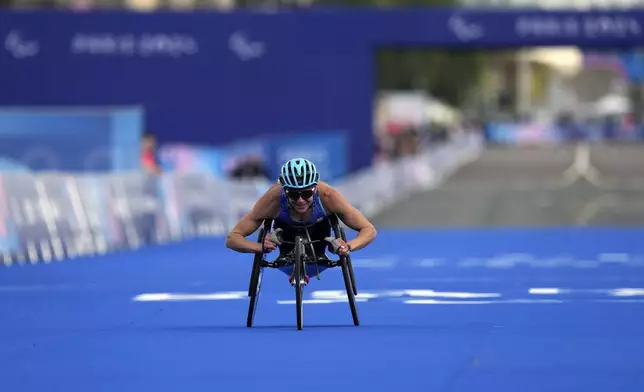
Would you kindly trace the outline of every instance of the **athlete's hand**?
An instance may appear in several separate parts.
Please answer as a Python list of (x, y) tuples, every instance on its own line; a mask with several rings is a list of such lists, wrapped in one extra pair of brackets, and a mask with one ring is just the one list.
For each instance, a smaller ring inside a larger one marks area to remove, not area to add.
[(339, 256), (343, 256), (348, 254), (350, 252), (347, 243), (340, 238), (337, 238), (336, 240), (339, 245), (339, 247), (337, 251), (337, 253)]
[(268, 253), (276, 249), (277, 248), (277, 244), (275, 244), (272, 240), (271, 242), (270, 234), (266, 233), (268, 234), (264, 236), (263, 249), (265, 253)]

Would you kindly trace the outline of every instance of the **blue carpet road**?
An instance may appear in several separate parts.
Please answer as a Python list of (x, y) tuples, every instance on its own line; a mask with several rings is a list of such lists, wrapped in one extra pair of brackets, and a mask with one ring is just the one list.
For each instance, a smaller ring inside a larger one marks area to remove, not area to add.
[(286, 275), (276, 270), (266, 270), (254, 329), (246, 329), (247, 295), (252, 257), (227, 251), (221, 239), (199, 240), (119, 254), (38, 265), (14, 265), (0, 270), (0, 391), (127, 392), (227, 392), (304, 390), (309, 391), (378, 391), (613, 392), (644, 392), (644, 230), (602, 229), (383, 231), (369, 249), (353, 253), (362, 326), (353, 327), (339, 268), (328, 271), (306, 288), (305, 329), (297, 332), (293, 289), (288, 285)]

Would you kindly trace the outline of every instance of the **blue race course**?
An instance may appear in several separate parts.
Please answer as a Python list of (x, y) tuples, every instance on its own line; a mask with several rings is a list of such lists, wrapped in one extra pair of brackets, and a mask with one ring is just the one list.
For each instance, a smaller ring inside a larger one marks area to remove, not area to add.
[(282, 391), (290, 387), (310, 391), (424, 391), (592, 392), (644, 391), (644, 229), (586, 229), (382, 231), (373, 246), (352, 255), (361, 301), (358, 305), (362, 326), (353, 327), (339, 268), (326, 271), (305, 289), (304, 331), (295, 329), (294, 292), (283, 273), (266, 269), (254, 329), (245, 328), (252, 255), (242, 255), (226, 250), (221, 239), (201, 239), (125, 253), (37, 265), (23, 264), (0, 269), (0, 390), (14, 392), (49, 391), (82, 392), (149, 391), (153, 392)]

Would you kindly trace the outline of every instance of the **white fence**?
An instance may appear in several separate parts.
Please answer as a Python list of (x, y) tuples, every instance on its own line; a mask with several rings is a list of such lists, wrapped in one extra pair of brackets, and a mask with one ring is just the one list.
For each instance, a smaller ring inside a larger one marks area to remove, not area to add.
[[(131, 173), (96, 175), (74, 175), (63, 173), (0, 173), (0, 257), (5, 264), (47, 262), (82, 256), (101, 254), (112, 251), (134, 249), (146, 244), (171, 242), (198, 236), (223, 237), (240, 217), (248, 211), (270, 184), (266, 182), (234, 182), (216, 178), (204, 173), (165, 174), (160, 176), (152, 176), (137, 172)], [(483, 143), (476, 135), (461, 136), (450, 143), (427, 151), (417, 156), (380, 164), (357, 173), (333, 185), (337, 188), (359, 209), (370, 216), (412, 193), (432, 188), (455, 169), (478, 157)]]

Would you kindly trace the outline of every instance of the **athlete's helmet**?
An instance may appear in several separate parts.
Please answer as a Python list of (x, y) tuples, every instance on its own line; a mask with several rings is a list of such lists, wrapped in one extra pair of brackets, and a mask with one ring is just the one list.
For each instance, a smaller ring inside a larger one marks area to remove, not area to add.
[(319, 174), (317, 171), (316, 167), (310, 160), (303, 158), (295, 158), (286, 162), (281, 168), (278, 180), (282, 187), (301, 189), (309, 187), (317, 184), (319, 180)]

